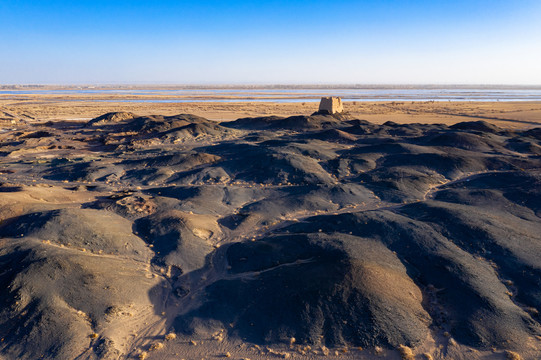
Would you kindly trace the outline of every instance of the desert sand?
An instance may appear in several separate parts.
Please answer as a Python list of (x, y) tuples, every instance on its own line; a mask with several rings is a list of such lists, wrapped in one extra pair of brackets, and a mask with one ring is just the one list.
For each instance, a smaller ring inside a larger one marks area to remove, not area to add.
[(541, 143), (541, 103), (345, 102), (345, 115), (312, 114), (318, 103), (141, 103), (68, 101), (36, 97), (0, 100), (0, 285), (0, 357), (7, 359), (279, 359), (537, 359), (541, 357)]
[[(21, 94), (16, 95), (0, 94), (0, 122), (20, 121), (75, 120), (89, 120), (109, 112), (131, 112), (142, 115), (160, 114), (165, 115), (174, 115), (182, 113), (192, 114), (218, 121), (233, 120), (244, 117), (256, 117), (273, 115), (280, 116), (290, 116), (302, 114), (310, 114), (318, 110), (318, 101), (284, 102), (259, 102), (246, 100), (249, 96), (243, 95), (244, 100), (240, 101), (241, 95), (231, 95), (227, 102), (215, 100), (210, 95), (191, 96), (205, 101), (177, 102), (187, 98), (187, 96), (158, 95), (84, 94)], [(378, 124), (390, 121), (401, 123), (444, 123), (450, 125), (465, 121), (485, 120), (499, 127), (517, 129), (531, 127), (541, 123), (541, 102), (532, 101), (522, 102), (493, 102), (401, 101), (380, 101), (376, 102), (356, 101), (345, 101), (344, 110), (357, 119), (363, 119)], [(151, 102), (157, 99), (170, 102)]]

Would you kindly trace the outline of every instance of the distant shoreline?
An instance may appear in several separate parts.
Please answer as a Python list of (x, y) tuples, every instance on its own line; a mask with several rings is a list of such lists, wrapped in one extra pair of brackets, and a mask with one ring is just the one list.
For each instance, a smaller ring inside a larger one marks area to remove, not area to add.
[(503, 90), (507, 89), (524, 90), (541, 90), (541, 84), (537, 85), (505, 84), (165, 84), (157, 83), (155, 84), (53, 84), (10, 84), (0, 85), (0, 90), (5, 90), (58, 89), (140, 89), (144, 90), (149, 89), (186, 89), (190, 90), (205, 89), (385, 89), (485, 89)]
[(325, 96), (339, 96), (345, 101), (472, 101), (480, 102), (519, 101), (541, 101), (541, 88), (511, 87), (407, 87), (302, 87), (298, 86), (282, 87), (207, 87), (172, 87), (166, 88), (157, 86), (153, 87), (95, 87), (91, 86), (81, 87), (56, 87), (52, 86), (34, 87), (16, 87), (8, 88), (4, 86), (0, 91), (0, 99), (7, 100), (28, 100), (32, 98), (37, 100), (72, 101), (76, 100), (106, 102), (116, 101), (123, 102), (170, 102), (174, 103), (195, 102), (314, 102)]

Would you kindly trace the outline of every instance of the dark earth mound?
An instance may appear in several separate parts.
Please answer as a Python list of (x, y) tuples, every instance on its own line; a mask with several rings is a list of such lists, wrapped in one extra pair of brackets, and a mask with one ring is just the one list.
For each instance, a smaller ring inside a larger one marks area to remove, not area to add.
[(417, 349), (438, 348), (438, 359), (456, 358), (456, 353), (444, 351), (453, 344), (464, 347), (463, 359), (477, 351), (494, 351), (498, 356), (510, 349), (532, 359), (541, 357), (541, 139), (539, 129), (509, 132), (486, 122), (463, 122), (452, 126), (387, 122), (381, 126), (343, 116), (316, 114), (308, 116), (249, 118), (220, 123), (189, 114), (170, 116), (139, 116), (129, 113), (110, 113), (76, 126), (59, 129), (44, 124), (1, 132), (0, 222), (0, 357), (8, 359), (111, 359), (136, 357), (167, 331), (175, 331), (179, 344), (220, 335), (257, 344), (290, 345), (292, 337), (300, 345), (397, 349), (402, 345)]
[(112, 112), (100, 116), (88, 121), (87, 126), (96, 126), (108, 124), (114, 124), (120, 122), (122, 122), (133, 119), (138, 117), (136, 114), (128, 112)]

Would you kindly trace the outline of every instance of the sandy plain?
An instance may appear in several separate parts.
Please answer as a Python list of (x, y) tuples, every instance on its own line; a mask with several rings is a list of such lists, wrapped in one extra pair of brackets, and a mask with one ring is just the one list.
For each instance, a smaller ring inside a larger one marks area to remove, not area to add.
[[(164, 115), (173, 115), (183, 113), (192, 114), (219, 121), (233, 120), (244, 117), (308, 115), (318, 110), (318, 101), (292, 102), (235, 101), (235, 96), (230, 96), (225, 103), (222, 98), (212, 102), (212, 97), (200, 96), (204, 102), (175, 102), (187, 98), (182, 96), (159, 95), (160, 101), (172, 100), (169, 102), (152, 102), (156, 95), (110, 95), (104, 94), (86, 95), (70, 94), (66, 95), (50, 94), (27, 94), (11, 95), (1, 94), (0, 99), (0, 121), (5, 122), (23, 120), (37, 121), (60, 120), (89, 120), (105, 113), (118, 111), (131, 112), (141, 115), (159, 114)], [(400, 123), (439, 123), (452, 124), (464, 121), (486, 120), (497, 126), (514, 129), (531, 127), (541, 123), (541, 102), (532, 101), (524, 102), (500, 102), (396, 101), (367, 102), (361, 101), (348, 101), (344, 103), (345, 111), (353, 117), (379, 124), (389, 121)]]

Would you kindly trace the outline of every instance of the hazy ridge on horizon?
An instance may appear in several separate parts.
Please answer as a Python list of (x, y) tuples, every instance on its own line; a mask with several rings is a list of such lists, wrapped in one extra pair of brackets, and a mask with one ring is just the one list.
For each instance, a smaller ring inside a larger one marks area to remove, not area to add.
[(244, 83), (238, 84), (168, 84), (159, 82), (142, 84), (132, 83), (114, 83), (108, 84), (104, 83), (66, 84), (0, 84), (0, 89), (12, 90), (15, 89), (83, 89), (87, 88), (100, 89), (121, 89), (125, 88), (130, 89), (157, 89), (161, 88), (174, 89), (518, 89), (541, 89), (541, 84), (537, 85), (519, 84), (342, 84), (338, 83), (332, 84), (251, 84)]

